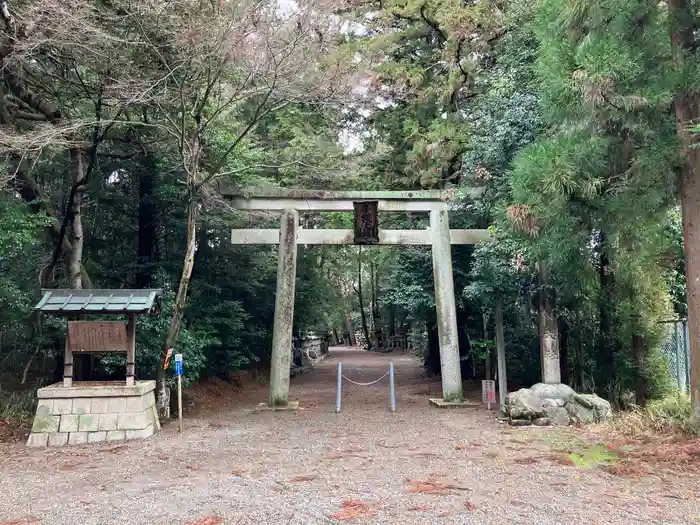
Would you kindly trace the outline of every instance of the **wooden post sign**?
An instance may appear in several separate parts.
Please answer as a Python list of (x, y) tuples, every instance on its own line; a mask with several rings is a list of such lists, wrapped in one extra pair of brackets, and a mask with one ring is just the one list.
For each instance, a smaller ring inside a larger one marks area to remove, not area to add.
[(362, 245), (379, 244), (378, 201), (360, 201), (358, 202), (353, 202), (354, 212), (354, 242), (358, 245)]
[(73, 352), (102, 352), (106, 353), (117, 352), (127, 352), (128, 348), (126, 322), (120, 321), (68, 321), (68, 347)]

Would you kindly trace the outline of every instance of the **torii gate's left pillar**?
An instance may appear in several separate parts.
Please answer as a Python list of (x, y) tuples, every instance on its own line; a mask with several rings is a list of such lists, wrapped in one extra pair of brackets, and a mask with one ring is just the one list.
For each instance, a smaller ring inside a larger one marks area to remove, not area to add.
[(292, 354), (292, 344), (297, 256), (297, 232), (299, 224), (299, 215), (297, 210), (285, 209), (281, 216), (276, 293), (271, 360), (270, 387), (268, 403), (268, 408), (286, 408), (289, 404), (290, 369)]

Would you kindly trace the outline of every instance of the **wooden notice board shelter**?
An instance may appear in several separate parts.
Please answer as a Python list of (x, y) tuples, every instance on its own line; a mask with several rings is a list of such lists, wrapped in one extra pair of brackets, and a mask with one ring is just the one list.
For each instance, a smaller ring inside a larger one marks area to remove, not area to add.
[[(71, 387), (73, 380), (73, 353), (125, 353), (127, 359), (126, 386), (134, 386), (136, 319), (137, 315), (158, 313), (159, 309), (157, 300), (161, 293), (160, 289), (143, 289), (139, 290), (123, 289), (97, 289), (83, 290), (61, 289), (45, 289), (41, 300), (34, 308), (45, 313), (69, 317), (65, 349), (63, 387)], [(86, 315), (107, 316), (126, 316), (126, 320), (112, 321), (79, 320)]]

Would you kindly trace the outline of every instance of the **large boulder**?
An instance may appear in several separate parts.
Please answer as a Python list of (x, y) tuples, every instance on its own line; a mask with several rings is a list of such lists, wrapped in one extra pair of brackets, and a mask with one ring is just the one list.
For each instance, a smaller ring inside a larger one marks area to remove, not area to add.
[(570, 423), (570, 418), (568, 413), (566, 409), (562, 407), (556, 406), (554, 407), (549, 407), (545, 409), (545, 417), (549, 420), (551, 425), (558, 426), (568, 426)]
[(562, 400), (566, 402), (571, 401), (576, 394), (576, 393), (572, 388), (565, 384), (550, 384), (538, 383), (529, 388), (530, 391), (541, 399), (547, 399)]
[(512, 419), (533, 419), (543, 415), (544, 411), (541, 405), (540, 399), (528, 389), (523, 388), (515, 392), (512, 392), (507, 395), (505, 401), (505, 409), (508, 416)]
[(577, 394), (570, 386), (563, 384), (547, 384), (539, 383), (528, 389), (524, 388), (506, 395), (504, 414), (509, 417), (511, 424), (523, 425), (526, 420), (538, 425), (546, 425), (565, 426), (571, 424), (587, 424), (604, 421), (613, 415), (610, 403), (594, 394)]
[(577, 424), (589, 424), (595, 422), (595, 414), (593, 409), (585, 407), (574, 402), (569, 402), (564, 407), (567, 412), (572, 423)]
[(593, 411), (595, 421), (600, 422), (604, 421), (612, 417), (612, 408), (610, 403), (606, 400), (594, 394), (575, 394), (573, 401), (577, 404)]

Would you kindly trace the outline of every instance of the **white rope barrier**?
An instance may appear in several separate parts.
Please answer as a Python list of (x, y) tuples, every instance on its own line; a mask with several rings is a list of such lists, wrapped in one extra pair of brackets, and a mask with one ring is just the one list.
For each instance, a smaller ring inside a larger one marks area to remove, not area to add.
[(341, 376), (349, 382), (356, 385), (361, 386), (369, 386), (375, 384), (379, 382), (389, 375), (387, 371), (383, 376), (376, 380), (371, 382), (363, 383), (357, 382), (350, 379), (346, 376), (344, 375)]
[(389, 407), (392, 412), (395, 411), (396, 402), (395, 391), (395, 375), (393, 362), (389, 362), (389, 371), (379, 378), (370, 382), (357, 382), (349, 378), (342, 373), (342, 362), (339, 362), (337, 369), (337, 384), (336, 407), (336, 413), (341, 412), (342, 388), (342, 380), (344, 379), (352, 384), (359, 386), (370, 386), (378, 383), (388, 376), (389, 378)]

